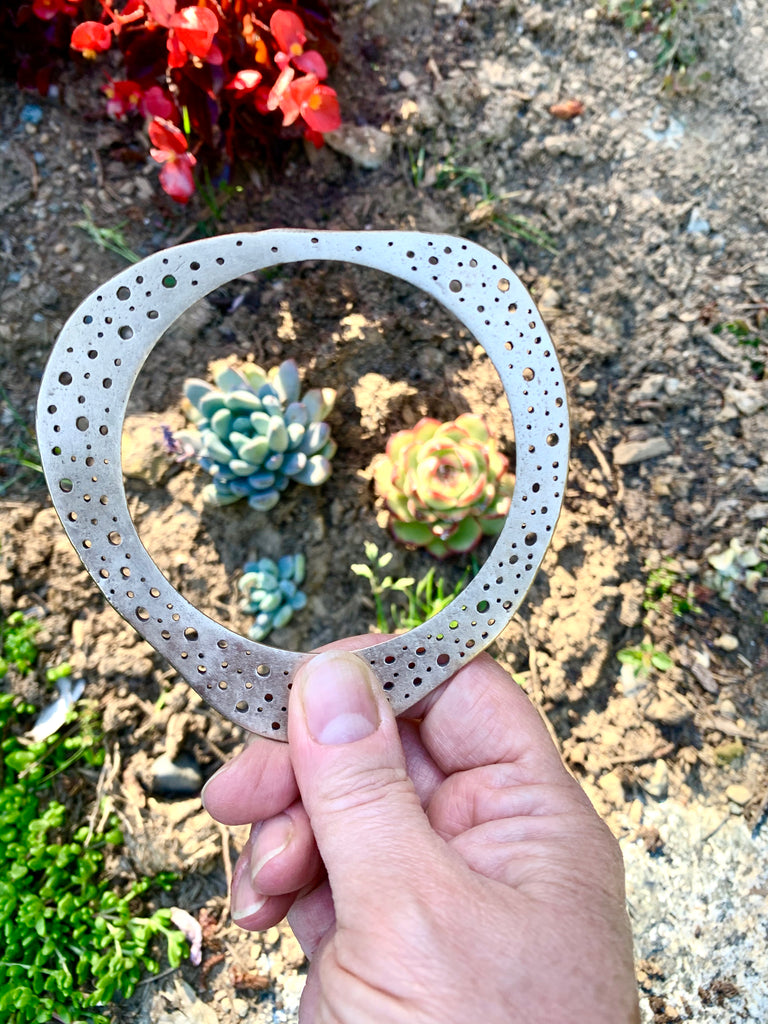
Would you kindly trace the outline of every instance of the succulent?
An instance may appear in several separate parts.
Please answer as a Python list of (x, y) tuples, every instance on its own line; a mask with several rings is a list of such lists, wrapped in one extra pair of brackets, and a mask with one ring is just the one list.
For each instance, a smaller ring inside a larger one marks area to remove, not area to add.
[(765, 585), (768, 580), (768, 526), (759, 530), (754, 545), (745, 545), (737, 536), (731, 539), (727, 548), (710, 553), (707, 560), (712, 571), (705, 571), (703, 578), (704, 582), (715, 590), (721, 598), (735, 605), (737, 597), (737, 587), (741, 584), (747, 591), (758, 595), (758, 600), (762, 603), (768, 603), (768, 590)]
[(276, 505), (282, 492), (291, 481), (317, 487), (328, 479), (336, 447), (324, 418), (332, 408), (337, 393), (331, 388), (311, 389), (300, 399), (300, 382), (297, 364), (292, 358), (266, 372), (251, 362), (238, 369), (226, 366), (214, 372), (215, 387), (201, 379), (191, 378), (185, 382), (184, 391), (190, 407), (187, 414), (192, 426), (173, 435), (180, 447), (191, 448), (198, 462), (214, 479), (203, 490), (204, 501), (214, 505), (227, 505), (246, 497), (249, 505), (257, 511), (268, 511)]
[(285, 626), (291, 619), (294, 612), (306, 607), (307, 597), (299, 588), (305, 577), (306, 562), (303, 554), (283, 555), (277, 562), (269, 558), (262, 558), (257, 561), (246, 563), (243, 575), (238, 582), (238, 589), (244, 596), (240, 605), (241, 611), (256, 613), (255, 621), (248, 634), (251, 639), (258, 642), (264, 639), (272, 629)]
[(422, 418), (413, 429), (401, 430), (390, 437), (385, 454), (375, 460), (373, 468), (376, 493), (384, 499), (390, 514), (388, 525), (395, 538), (403, 543), (425, 548), (437, 558), (471, 550), (484, 535), (498, 535), (510, 507), (514, 480), (507, 472), (508, 460), (499, 451), (483, 420), (475, 414), (462, 414), (455, 420), (443, 423), (431, 418)]

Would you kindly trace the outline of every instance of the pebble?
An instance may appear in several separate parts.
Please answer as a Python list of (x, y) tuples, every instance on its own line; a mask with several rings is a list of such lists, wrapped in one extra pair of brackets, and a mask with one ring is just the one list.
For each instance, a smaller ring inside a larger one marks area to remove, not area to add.
[(646, 779), (640, 778), (639, 780), (642, 787), (649, 795), (659, 800), (666, 799), (668, 793), (669, 783), (669, 772), (666, 762), (662, 759), (658, 759), (655, 763), (650, 778)]
[(615, 465), (622, 466), (640, 462), (671, 453), (671, 447), (664, 437), (655, 437), (640, 441), (622, 442), (616, 445), (613, 451), (613, 460)]
[(691, 211), (686, 231), (692, 234), (708, 234), (710, 231), (710, 224), (708, 220), (702, 216), (699, 207), (694, 207)]
[(624, 788), (618, 772), (615, 769), (599, 777), (597, 784), (611, 804), (616, 807), (621, 807), (625, 801)]
[(333, 150), (349, 158), (356, 164), (366, 169), (377, 169), (390, 157), (393, 144), (392, 135), (372, 126), (362, 126), (347, 124), (332, 132), (325, 133), (325, 141)]
[(416, 75), (412, 72), (406, 69), (398, 73), (398, 80), (401, 86), (405, 89), (411, 89), (417, 84), (418, 80)]
[(653, 701), (645, 710), (645, 714), (648, 719), (664, 725), (677, 726), (691, 719), (693, 715), (693, 710), (671, 695), (663, 694)]
[(199, 793), (203, 784), (203, 778), (199, 766), (191, 755), (182, 753), (174, 762), (165, 754), (161, 755), (153, 762), (150, 773), (152, 790), (158, 795), (175, 796), (187, 796)]
[(597, 381), (593, 380), (589, 380), (585, 381), (579, 381), (577, 385), (577, 392), (582, 397), (592, 397), (597, 392), (599, 385)]
[(726, 388), (723, 394), (725, 403), (733, 405), (743, 416), (752, 416), (766, 405), (768, 398), (760, 387), (756, 386), (744, 389)]
[(737, 650), (739, 646), (739, 641), (737, 637), (728, 633), (724, 633), (719, 636), (713, 641), (714, 645), (726, 651), (731, 652)]
[(726, 791), (726, 795), (729, 800), (741, 807), (745, 806), (752, 798), (752, 793), (749, 788), (741, 784), (732, 784), (727, 787)]

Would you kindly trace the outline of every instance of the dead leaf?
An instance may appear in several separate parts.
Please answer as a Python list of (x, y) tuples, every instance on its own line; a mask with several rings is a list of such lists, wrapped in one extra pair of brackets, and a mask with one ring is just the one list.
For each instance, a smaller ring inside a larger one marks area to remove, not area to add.
[(549, 109), (549, 113), (558, 119), (568, 121), (580, 116), (585, 110), (584, 104), (580, 101), (575, 99), (568, 99), (552, 105)]

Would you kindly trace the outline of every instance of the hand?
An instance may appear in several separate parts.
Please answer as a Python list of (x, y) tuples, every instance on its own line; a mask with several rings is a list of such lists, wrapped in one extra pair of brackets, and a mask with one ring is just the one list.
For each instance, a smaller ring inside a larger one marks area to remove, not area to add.
[(367, 663), (342, 648), (371, 642), (360, 637), (313, 657), (297, 672), (289, 704), (289, 745), (258, 739), (209, 781), (204, 805), (222, 823), (257, 822), (234, 871), (232, 917), (245, 928), (264, 929), (287, 916), (311, 963), (300, 1015), (301, 1024), (445, 1024), (476, 1020), (489, 1024), (636, 1024), (640, 1020), (633, 970), (631, 933), (625, 909), (623, 864), (617, 844), (563, 764), (539, 716), (520, 689), (490, 657), (482, 654), (397, 723)]

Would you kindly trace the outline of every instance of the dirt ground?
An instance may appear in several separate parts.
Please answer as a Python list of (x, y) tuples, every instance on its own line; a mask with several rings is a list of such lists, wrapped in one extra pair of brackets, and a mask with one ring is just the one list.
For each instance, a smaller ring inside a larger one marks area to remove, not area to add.
[[(97, 90), (74, 74), (47, 100), (0, 84), (0, 209), (3, 215), (0, 326), (0, 448), (26, 443), (45, 360), (66, 318), (90, 291), (126, 265), (119, 256), (99, 248), (80, 225), (119, 228), (137, 255), (208, 234), (286, 226), (325, 229), (416, 229), (464, 235), (502, 256), (530, 289), (552, 334), (568, 384), (573, 440), (564, 511), (542, 572), (494, 650), (546, 715), (567, 762), (617, 833), (630, 826), (642, 835), (644, 805), (666, 797), (723, 807), (760, 829), (768, 811), (768, 539), (760, 554), (758, 535), (768, 520), (768, 196), (766, 36), (760, 0), (686, 5), (681, 30), (698, 55), (686, 74), (666, 82), (653, 33), (633, 35), (600, 5), (562, 0), (543, 5), (516, 0), (339, 0), (337, 10), (342, 59), (333, 76), (348, 126), (378, 128), (383, 162), (369, 169), (333, 149), (293, 152), (281, 172), (254, 171), (240, 192), (175, 208), (157, 188), (155, 163), (122, 163), (126, 129), (98, 118)], [(269, 641), (299, 651), (369, 628), (375, 619), (363, 581), (350, 572), (368, 539), (389, 548), (367, 469), (389, 434), (426, 414), (446, 419), (466, 410), (482, 411), (514, 463), (514, 439), (500, 383), (482, 349), (440, 306), (405, 283), (348, 266), (307, 263), (233, 281), (190, 309), (154, 350), (132, 393), (125, 471), (131, 511), (147, 549), (177, 589), (207, 613), (244, 633), (250, 621), (238, 608), (237, 575), (254, 555), (307, 554), (309, 606)], [(206, 779), (244, 740), (241, 731), (218, 718), (104, 602), (78, 561), (34, 472), (5, 466), (0, 503), (0, 610), (32, 609), (43, 619), (44, 665), (68, 659), (102, 707), (109, 757), (97, 789), (123, 816), (128, 843), (123, 871), (178, 870), (184, 878), (167, 898), (205, 921), (203, 963), (150, 982), (113, 1014), (120, 1021), (294, 1021), (304, 959), (287, 929), (247, 936), (227, 920), (226, 878), (244, 831), (219, 829), (201, 810), (198, 796), (174, 799), (149, 791), (157, 758), (182, 755)], [(157, 449), (158, 425), (181, 426), (180, 392), (186, 375), (204, 376), (212, 359), (250, 357), (268, 367), (291, 355), (309, 386), (335, 386), (340, 395), (330, 419), (339, 447), (331, 480), (319, 490), (295, 488), (272, 513), (202, 507), (203, 472), (168, 461)], [(707, 560), (734, 542), (760, 555), (751, 588), (738, 581), (727, 595)], [(672, 667), (637, 675), (616, 654), (645, 644), (668, 654)], [(398, 548), (393, 565), (399, 575), (423, 576), (429, 557)], [(664, 979), (645, 973), (641, 979), (656, 1021), (664, 1021)], [(585, 105), (576, 119), (560, 121), (549, 108), (571, 98)], [(437, 569), (453, 585), (465, 569), (459, 561)], [(551, 243), (521, 240), (520, 220)], [(26, 691), (43, 703), (45, 687), (32, 680)]]

